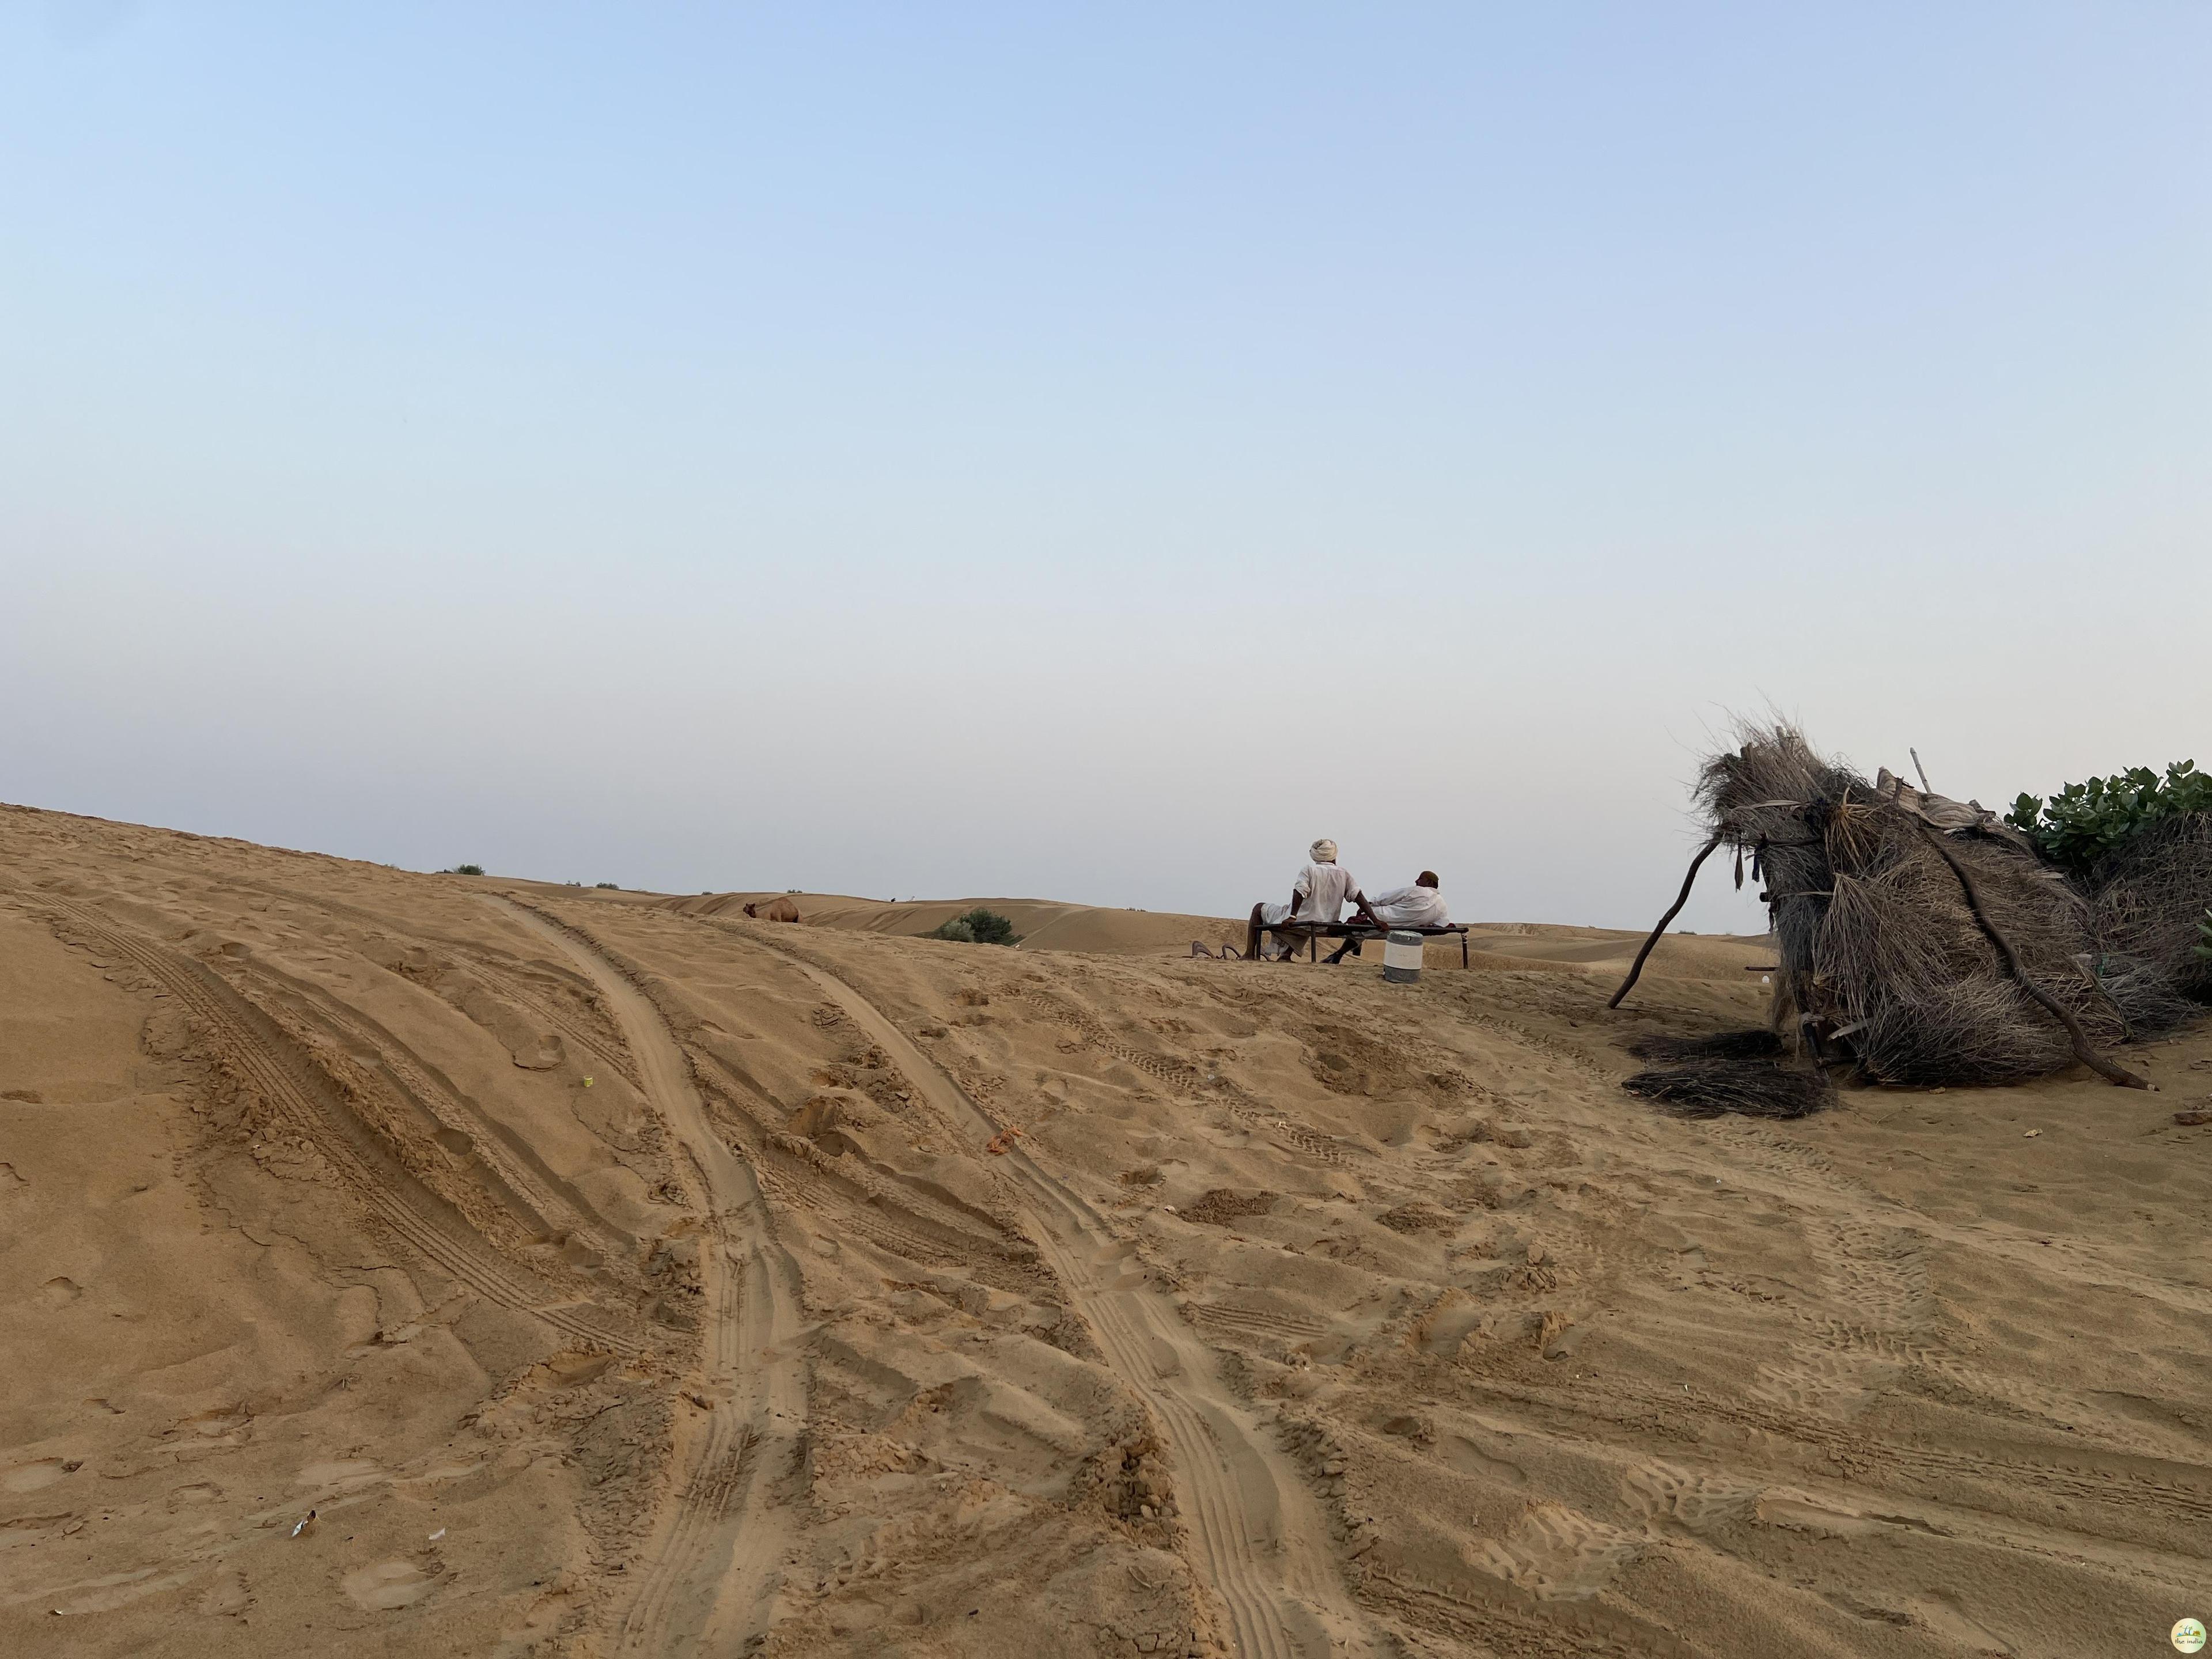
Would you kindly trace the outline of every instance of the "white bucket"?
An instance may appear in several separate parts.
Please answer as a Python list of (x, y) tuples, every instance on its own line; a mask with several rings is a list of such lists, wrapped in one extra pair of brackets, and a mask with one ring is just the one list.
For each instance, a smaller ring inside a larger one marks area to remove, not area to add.
[(1424, 958), (1425, 940), (1422, 935), (1408, 932), (1393, 931), (1387, 934), (1383, 960), (1383, 978), (1392, 983), (1418, 982)]

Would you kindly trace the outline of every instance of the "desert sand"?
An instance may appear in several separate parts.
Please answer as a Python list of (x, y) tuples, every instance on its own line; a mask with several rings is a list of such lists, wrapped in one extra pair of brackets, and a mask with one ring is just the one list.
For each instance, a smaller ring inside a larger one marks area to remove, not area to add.
[(2117, 1091), (2081, 1073), (2012, 1091), (1844, 1091), (1837, 1110), (1796, 1123), (1677, 1121), (1621, 1092), (1623, 1036), (1757, 1024), (1759, 942), (1670, 936), (1621, 1013), (1604, 1009), (1637, 938), (1586, 927), (1479, 927), (1470, 970), (1438, 946), (1418, 986), (1385, 985), (1374, 964), (1273, 966), (1192, 958), (1242, 922), (996, 899), (1025, 937), (1014, 950), (915, 938), (965, 907), (799, 896), (801, 926), (746, 921), (738, 895), (668, 896), (426, 874), (19, 808), (0, 812), (0, 1652), (100, 1655), (1224, 1655), (2080, 1656), (2159, 1652), (2175, 1618), (2212, 1612), (2212, 1279), (2206, 1135), (2172, 1116), (2212, 1089), (2212, 1032), (2135, 1051), (2160, 1093)]

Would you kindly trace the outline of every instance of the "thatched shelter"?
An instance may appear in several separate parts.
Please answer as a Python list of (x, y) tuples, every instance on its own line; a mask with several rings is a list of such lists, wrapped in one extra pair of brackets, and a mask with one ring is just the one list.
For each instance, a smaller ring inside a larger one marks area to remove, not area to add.
[(1809, 1060), (1851, 1060), (1869, 1079), (1893, 1084), (1998, 1084), (2021, 1081), (2084, 1060), (2116, 1081), (2141, 1082), (2104, 1055), (2105, 1048), (2181, 1023), (2212, 996), (2212, 976), (2192, 955), (2196, 919), (2212, 899), (2212, 817), (2189, 814), (2148, 830), (2085, 883), (2046, 863), (2027, 839), (1984, 808), (1914, 788), (1884, 769), (1871, 781), (1815, 751), (1794, 727), (1746, 727), (1737, 748), (1705, 763), (1696, 792), (1711, 836), (1700, 861), (1719, 847), (1734, 850), (1736, 879), (1759, 882), (1777, 943), (1773, 1026)]

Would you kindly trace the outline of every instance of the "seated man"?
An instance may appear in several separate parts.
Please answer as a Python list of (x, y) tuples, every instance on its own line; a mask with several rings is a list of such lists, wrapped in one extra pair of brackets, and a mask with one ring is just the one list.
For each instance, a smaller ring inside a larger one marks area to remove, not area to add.
[[(1423, 871), (1411, 886), (1387, 891), (1370, 899), (1357, 897), (1357, 921), (1386, 933), (1393, 927), (1419, 928), (1448, 926), (1449, 913), (1438, 890), (1438, 878), (1433, 872)], [(1328, 961), (1338, 963), (1361, 942), (1349, 939)]]
[(1422, 871), (1413, 885), (1382, 893), (1370, 901), (1361, 900), (1359, 908), (1361, 919), (1386, 930), (1391, 927), (1440, 927), (1449, 925), (1449, 912), (1438, 890), (1439, 879), (1432, 871)]
[[(1261, 929), (1292, 923), (1335, 923), (1347, 899), (1363, 908), (1366, 902), (1355, 878), (1336, 863), (1337, 849), (1334, 842), (1325, 839), (1314, 842), (1310, 850), (1310, 862), (1297, 876), (1288, 903), (1255, 903), (1248, 925), (1246, 957), (1257, 958)], [(1295, 953), (1295, 945), (1279, 941), (1275, 959), (1287, 962)]]

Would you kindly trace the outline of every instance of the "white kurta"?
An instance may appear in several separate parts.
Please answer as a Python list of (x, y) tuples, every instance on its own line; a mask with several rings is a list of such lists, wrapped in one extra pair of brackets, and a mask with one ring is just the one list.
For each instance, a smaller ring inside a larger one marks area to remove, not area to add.
[(1370, 906), (1377, 919), (1387, 927), (1423, 927), (1448, 926), (1449, 914), (1439, 890), (1414, 884), (1370, 896)]
[[(1334, 922), (1340, 920), (1345, 902), (1359, 888), (1356, 878), (1336, 864), (1308, 864), (1297, 877), (1293, 888), (1300, 898), (1295, 918), (1298, 922)], [(1270, 927), (1293, 920), (1289, 905), (1270, 902), (1262, 907), (1262, 921)]]

